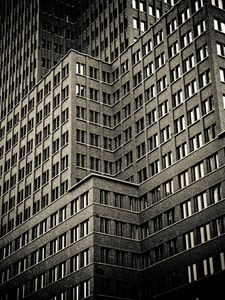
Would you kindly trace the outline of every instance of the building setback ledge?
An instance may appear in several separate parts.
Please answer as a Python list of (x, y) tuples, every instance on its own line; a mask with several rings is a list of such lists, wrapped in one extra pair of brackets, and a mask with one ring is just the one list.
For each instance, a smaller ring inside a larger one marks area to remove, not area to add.
[(128, 185), (135, 187), (139, 187), (140, 185), (141, 184), (134, 183), (111, 177), (104, 175), (93, 173), (92, 173), (87, 176), (74, 185), (68, 189), (68, 192), (71, 192), (79, 186), (86, 182), (87, 181), (92, 179), (93, 178), (98, 178), (102, 179), (116, 182)]

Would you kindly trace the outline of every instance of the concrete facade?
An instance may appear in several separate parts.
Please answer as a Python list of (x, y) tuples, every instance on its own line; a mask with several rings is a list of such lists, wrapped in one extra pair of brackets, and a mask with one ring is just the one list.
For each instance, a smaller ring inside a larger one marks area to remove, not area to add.
[[(176, 4), (158, 1), (130, 1), (128, 8), (125, 0), (118, 3), (112, 1), (73, 5), (72, 1), (58, 4), (30, 1), (29, 9), (34, 12), (30, 25), (37, 19), (38, 29), (28, 41), (27, 49), (38, 41), (34, 53), (37, 64), (33, 71), (29, 64), (27, 73), (29, 80), (34, 75), (37, 79), (25, 91), (20, 84), (13, 90), (13, 81), (25, 66), (23, 62), (17, 72), (7, 77), (7, 72), (13, 65), (6, 62), (15, 49), (9, 46), (10, 52), (2, 51), (1, 94), (1, 136), (0, 144), (1, 166), (1, 236), (0, 241), (1, 299), (140, 299), (181, 299), (206, 299), (214, 297), (213, 289), (221, 290), (225, 267), (224, 248), (225, 219), (224, 208), (224, 159), (225, 81), (224, 7), (221, 1), (180, 1)], [(113, 36), (109, 46), (96, 50), (106, 37), (110, 37), (113, 27), (122, 29), (119, 37)], [(2, 23), (2, 32), (9, 26), (20, 5)], [(8, 39), (9, 44), (15, 28), (1, 38), (1, 50)], [(75, 22), (73, 13), (67, 15), (68, 7), (77, 12), (79, 7), (82, 17)], [(93, 31), (98, 32), (102, 27), (102, 34), (93, 34), (90, 46), (84, 36)], [(25, 93), (22, 98), (17, 98), (17, 92)], [(21, 54), (25, 59), (25, 48), (21, 48)], [(92, 15), (97, 8), (98, 20)], [(26, 86), (28, 81), (21, 79)], [(68, 50), (73, 47), (80, 50)], [(51, 63), (43, 64), (49, 59)]]

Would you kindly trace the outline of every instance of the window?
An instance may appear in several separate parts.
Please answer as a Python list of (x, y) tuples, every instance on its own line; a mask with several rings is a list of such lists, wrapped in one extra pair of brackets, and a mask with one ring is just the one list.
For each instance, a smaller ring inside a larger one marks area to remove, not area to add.
[(105, 205), (109, 205), (109, 201), (110, 197), (108, 196), (110, 196), (110, 192), (106, 190), (100, 190), (100, 203)]
[(162, 156), (162, 167), (164, 168), (168, 168), (172, 163), (172, 152), (170, 152), (166, 153), (166, 154)]
[(106, 218), (100, 218), (100, 232), (108, 234), (110, 233), (110, 229), (111, 225), (110, 227), (111, 223), (111, 220)]
[(54, 76), (53, 81), (53, 85), (54, 87), (59, 84), (60, 80), (60, 72), (59, 72)]
[(145, 95), (146, 101), (147, 101), (153, 98), (153, 96), (154, 98), (156, 94), (155, 90), (155, 86), (153, 83), (153, 85), (149, 87), (149, 88), (145, 90)]
[(163, 77), (158, 80), (157, 81), (157, 91), (158, 93), (164, 90), (167, 86), (167, 79), (165, 75)]
[(112, 168), (113, 167), (113, 163), (109, 161), (105, 160), (104, 161), (104, 173), (111, 174), (113, 173)]
[(148, 42), (143, 45), (143, 56), (144, 56), (150, 52), (152, 51), (153, 47), (153, 45), (152, 40), (149, 40)]
[(114, 126), (115, 126), (120, 123), (121, 119), (121, 113), (119, 110), (117, 113), (113, 115), (113, 122)]
[(162, 221), (163, 217), (162, 219), (162, 215), (158, 215), (158, 216), (153, 218), (152, 220), (153, 226), (153, 231), (156, 232), (162, 229), (163, 228)]
[(193, 80), (190, 82), (185, 86), (186, 98), (188, 98), (195, 94), (197, 91), (197, 81), (195, 80)]
[(66, 233), (63, 234), (58, 237), (58, 251), (64, 249), (65, 248), (67, 244), (66, 243)]
[(170, 45), (168, 49), (169, 57), (170, 58), (174, 57), (179, 51), (179, 45), (177, 40), (176, 42), (175, 42), (171, 45)]
[(140, 11), (142, 12), (146, 12), (145, 2), (140, 0)]
[(159, 32), (154, 35), (154, 46), (156, 46), (163, 41), (163, 31), (162, 28)]
[(217, 55), (222, 56), (224, 57), (225, 55), (225, 44), (221, 43), (222, 42), (217, 42), (216, 45), (217, 51)]
[(211, 239), (210, 229), (210, 225), (208, 224), (206, 224), (198, 228), (197, 227), (198, 236), (197, 234), (198, 238), (198, 242), (200, 243), (203, 243)]
[(48, 125), (44, 127), (43, 133), (43, 137), (44, 139), (48, 137), (50, 134), (51, 133), (50, 128), (50, 124), (48, 124)]
[(206, 85), (210, 83), (211, 80), (210, 71), (209, 69), (203, 72), (203, 73), (199, 75), (199, 82), (200, 88), (202, 88), (206, 86)]
[(151, 62), (146, 66), (144, 68), (144, 77), (146, 78), (153, 74), (154, 70), (154, 67), (153, 62)]
[(196, 135), (191, 138), (190, 139), (190, 151), (194, 151), (201, 147), (202, 147), (202, 137), (201, 133), (200, 133)]
[(207, 165), (207, 172), (211, 172), (217, 169), (219, 166), (218, 154), (217, 153), (212, 155), (206, 159)]
[(177, 22), (175, 18), (172, 20), (171, 20), (167, 26), (167, 31), (168, 35), (172, 33), (172, 32), (176, 30), (177, 26)]
[(192, 68), (194, 67), (194, 56), (193, 54), (189, 56), (185, 59), (184, 58), (183, 65), (183, 71), (184, 73), (188, 71)]
[(90, 157), (90, 169), (97, 171), (100, 171), (100, 159), (94, 157)]
[(156, 122), (157, 118), (157, 114), (156, 109), (151, 110), (149, 113), (148, 112), (146, 116), (147, 120), (147, 124), (150, 125), (154, 124)]
[(172, 103), (173, 107), (176, 107), (177, 106), (183, 102), (183, 95), (182, 90), (180, 90), (178, 91), (172, 95)]
[(177, 65), (176, 67), (171, 70), (171, 82), (172, 82), (178, 79), (179, 77), (180, 79), (181, 74), (181, 70), (180, 65)]
[(152, 249), (153, 255), (155, 262), (161, 261), (164, 257), (165, 254), (164, 245), (165, 244), (161, 244), (157, 246)]
[(97, 101), (100, 99), (98, 99), (99, 97), (99, 91), (93, 88), (89, 88), (89, 95), (90, 99)]
[(188, 125), (192, 124), (198, 120), (200, 119), (199, 106), (196, 106), (187, 112), (188, 120)]
[(196, 212), (200, 211), (204, 209), (208, 206), (207, 203), (207, 197), (206, 192), (204, 192), (194, 197), (193, 202), (194, 213), (195, 212)]
[(132, 63), (135, 64), (139, 61), (140, 61), (141, 57), (140, 53), (140, 49), (138, 50), (133, 54), (132, 55)]
[(225, 23), (222, 21), (218, 19), (214, 19), (214, 29), (221, 32), (221, 33), (225, 33)]
[(112, 139), (108, 137), (103, 137), (104, 150), (105, 149), (112, 150)]
[(194, 5), (195, 12), (198, 11), (202, 6), (203, 8), (203, 0), (195, 0)]
[(76, 74), (85, 75), (85, 65), (79, 62), (77, 62), (76, 65)]
[(102, 98), (103, 102), (104, 103), (110, 105), (111, 103), (111, 94), (103, 92), (102, 94), (103, 100)]
[(224, 82), (225, 84), (225, 69), (224, 68), (220, 68), (219, 73), (220, 71), (220, 78), (221, 82)]
[(181, 204), (181, 214), (182, 218), (186, 218), (190, 216), (191, 214), (192, 216), (192, 209), (191, 200), (188, 200)]
[(212, 5), (217, 7), (221, 9), (225, 9), (225, 4), (223, 0), (211, 0), (211, 3)]
[(59, 162), (58, 162), (54, 164), (53, 163), (52, 170), (52, 178), (56, 176), (57, 174), (58, 176), (59, 170)]
[(114, 138), (115, 148), (116, 149), (120, 147), (122, 143), (122, 137), (120, 133), (119, 135), (118, 135)]
[(212, 204), (218, 202), (221, 198), (221, 185), (219, 184), (214, 186), (209, 189), (210, 199), (210, 204)]
[(188, 19), (190, 18), (190, 10), (188, 7), (186, 8), (182, 11), (180, 16), (181, 22), (182, 23), (183, 23)]
[(49, 170), (48, 170), (44, 172), (43, 171), (42, 178), (42, 185), (46, 184), (48, 182), (49, 178)]
[(90, 66), (89, 69), (89, 75), (91, 78), (98, 79), (99, 74), (99, 70), (97, 68)]
[(144, 126), (145, 128), (144, 123), (144, 117), (142, 117), (142, 118), (137, 121), (136, 120), (135, 126), (136, 124), (136, 131), (137, 135), (140, 131), (144, 130)]
[(157, 133), (148, 138), (148, 142), (149, 148), (150, 151), (158, 147), (158, 135)]
[(199, 36), (200, 35), (206, 30), (205, 21), (206, 20), (203, 20), (201, 21), (197, 24), (195, 26), (195, 37)]
[(99, 123), (100, 117), (100, 113), (96, 111), (90, 110), (90, 114), (89, 112), (90, 116), (90, 121), (95, 123)]
[(147, 178), (147, 168), (145, 167), (136, 173), (138, 173), (138, 179), (139, 183), (140, 183), (146, 180)]
[(42, 209), (48, 205), (48, 194), (44, 195), (41, 199), (41, 207)]
[(141, 93), (139, 96), (134, 99), (135, 105), (135, 109), (137, 109), (141, 106), (143, 105), (143, 96)]
[(163, 143), (170, 139), (170, 127), (168, 124), (167, 126), (160, 130), (160, 135), (161, 143)]
[(129, 63), (127, 59), (126, 61), (121, 64), (121, 74), (123, 74), (128, 71), (129, 67)]
[(77, 129), (76, 134), (76, 140), (79, 142), (85, 143), (86, 141), (86, 132), (83, 130)]
[(65, 180), (65, 181), (61, 183), (60, 188), (60, 195), (61, 195), (65, 194), (68, 190), (68, 180)]
[(84, 167), (82, 168), (86, 167), (86, 155), (78, 153), (76, 155), (76, 165), (80, 167)]
[(182, 116), (178, 118), (174, 121), (174, 129), (175, 133), (178, 133), (185, 129), (185, 123), (184, 116)]
[(189, 232), (184, 235), (185, 249), (188, 250), (194, 247), (195, 246), (194, 233), (195, 232), (191, 231)]
[(161, 9), (157, 8), (156, 7), (156, 12), (155, 13), (156, 19), (159, 19), (161, 17), (162, 13)]
[(155, 16), (155, 12), (154, 7), (155, 6), (149, 5), (149, 15), (154, 16)]
[(162, 117), (168, 113), (169, 109), (168, 104), (168, 100), (165, 100), (164, 102), (160, 104), (158, 110), (159, 108), (159, 117)]
[(214, 274), (214, 268), (213, 257), (209, 257), (209, 258), (203, 260), (203, 264), (204, 276), (206, 276)]
[(139, 29), (139, 20), (137, 18), (133, 18), (133, 28), (135, 29)]
[(202, 101), (202, 115), (208, 114), (208, 113), (214, 109), (214, 103), (213, 98), (211, 95), (210, 97)]
[(203, 177), (204, 175), (204, 167), (203, 162), (197, 164), (191, 168), (192, 176), (192, 181), (196, 181)]
[(100, 145), (100, 135), (94, 134), (95, 133), (90, 133), (90, 144), (94, 146), (99, 147)]
[(149, 165), (150, 175), (151, 176), (153, 176), (160, 172), (160, 162), (161, 161), (157, 160), (153, 162)]
[(144, 154), (145, 156), (146, 151), (145, 142), (141, 143), (141, 144), (137, 146), (137, 158), (139, 158), (143, 156)]
[(86, 108), (78, 106), (76, 108), (76, 116), (77, 118), (86, 119)]
[(216, 136), (216, 124), (212, 124), (212, 125), (206, 128), (205, 128), (204, 132), (205, 140), (206, 143), (215, 138)]
[(146, 22), (141, 20), (140, 25), (141, 32), (143, 32), (147, 29)]
[(62, 111), (61, 116), (61, 124), (66, 121), (68, 120), (69, 116), (69, 110), (67, 107), (66, 109)]
[(55, 97), (54, 95), (53, 102), (53, 108), (56, 108), (60, 103), (60, 94), (58, 93)]
[(57, 117), (53, 119), (52, 129), (53, 131), (57, 129), (59, 127), (60, 123), (60, 118), (58, 115)]
[(204, 45), (197, 49), (197, 61), (199, 62), (206, 58), (208, 55), (208, 48), (207, 44), (204, 44)]
[(180, 145), (176, 147), (176, 151), (177, 159), (178, 160), (184, 157), (188, 154), (187, 149), (187, 143), (185, 142)]
[(133, 151), (129, 151), (126, 155), (125, 153), (125, 162), (126, 166), (128, 166), (133, 163)]
[(112, 125), (112, 117), (110, 115), (104, 114), (103, 115), (103, 125), (106, 126), (111, 127)]
[(115, 104), (118, 100), (119, 102), (120, 96), (120, 90), (119, 89), (117, 90), (113, 93), (113, 98)]
[(185, 171), (179, 174), (178, 175), (178, 184), (180, 189), (184, 188), (185, 186), (189, 185), (189, 180), (188, 171)]
[(125, 142), (131, 139), (132, 137), (132, 127), (131, 126), (129, 127), (128, 128), (124, 130)]
[(157, 69), (161, 67), (165, 64), (165, 53), (163, 52), (155, 58), (155, 68)]
[[(133, 86), (136, 87), (139, 83), (141, 83), (142, 80), (142, 74), (140, 70), (138, 73), (133, 76)], [(124, 96), (127, 92), (129, 92), (129, 89), (126, 89), (124, 92)], [(122, 86), (122, 88), (124, 87)], [(128, 81), (129, 84), (129, 81)], [(125, 91), (128, 90), (128, 91)]]
[(166, 197), (172, 194), (173, 193), (174, 193), (173, 179), (170, 179), (170, 180), (164, 183), (163, 182), (164, 196)]
[(76, 87), (76, 95), (78, 95), (84, 97), (85, 97), (85, 86), (80, 84), (77, 84)]
[(166, 226), (168, 226), (174, 223), (175, 221), (175, 209), (173, 208), (165, 212), (166, 220)]
[(190, 29), (188, 32), (181, 36), (181, 44), (182, 48), (183, 48), (189, 45), (192, 41), (192, 33)]
[(59, 138), (54, 141), (53, 142), (52, 152), (53, 154), (57, 152), (58, 151), (60, 147)]
[(48, 82), (44, 87), (44, 93), (45, 97), (49, 92), (50, 94), (51, 88), (51, 82)]
[(188, 279), (189, 283), (190, 283), (197, 280), (198, 278), (197, 274), (197, 270), (196, 263), (195, 263), (192, 265), (188, 266)]
[(68, 143), (69, 139), (69, 132), (67, 131), (61, 135), (61, 145), (62, 147), (66, 145)]
[(66, 77), (69, 73), (69, 64), (65, 65), (62, 69), (62, 78)]

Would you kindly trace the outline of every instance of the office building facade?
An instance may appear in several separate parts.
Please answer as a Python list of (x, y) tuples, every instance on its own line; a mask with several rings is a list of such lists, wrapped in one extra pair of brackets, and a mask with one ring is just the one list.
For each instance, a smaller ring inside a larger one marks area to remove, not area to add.
[[(215, 290), (222, 291), (225, 265), (224, 250), (225, 217), (224, 210), (224, 181), (225, 47), (223, 42), (225, 31), (225, 6), (222, 1), (136, 1), (111, 1), (57, 2), (29, 1), (29, 3), (13, 1), (3, 2), (1, 34), (1, 136), (0, 144), (1, 166), (1, 236), (0, 241), (1, 299), (148, 299), (184, 298), (189, 299), (206, 299), (214, 296)], [(19, 13), (18, 22), (11, 23)]]

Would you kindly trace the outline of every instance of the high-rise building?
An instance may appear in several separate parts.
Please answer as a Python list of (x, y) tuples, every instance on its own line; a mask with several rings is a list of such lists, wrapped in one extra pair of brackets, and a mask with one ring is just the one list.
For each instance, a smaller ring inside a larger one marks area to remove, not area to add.
[(225, 2), (219, 0), (155, 1), (151, 0), (115, 1), (81, 1), (1, 0), (0, 5), (1, 22), (0, 35), (0, 96), (1, 116), (0, 139), (0, 234), (0, 300), (41, 299), (61, 300), (86, 299), (200, 299), (223, 299), (223, 284), (225, 277), (225, 185), (224, 181), (225, 161)]

